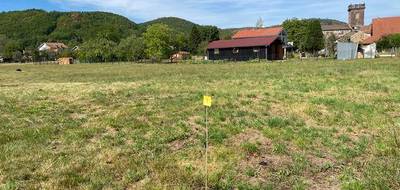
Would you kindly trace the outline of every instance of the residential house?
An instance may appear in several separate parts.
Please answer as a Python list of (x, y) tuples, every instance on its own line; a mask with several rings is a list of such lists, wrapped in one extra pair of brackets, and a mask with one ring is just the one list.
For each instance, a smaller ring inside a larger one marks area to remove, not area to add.
[(209, 60), (221, 60), (240, 61), (244, 61), (256, 59), (281, 60), (285, 58), (285, 47), (287, 43), (287, 34), (281, 26), (276, 27), (265, 28), (251, 29), (246, 29), (238, 31), (232, 38), (232, 40), (221, 40), (212, 42), (208, 45), (207, 50), (207, 56)]
[(321, 28), (325, 37), (326, 38), (327, 38), (332, 35), (334, 35), (336, 38), (337, 39), (341, 38), (347, 34), (353, 31), (351, 27), (347, 24), (336, 24), (334, 25), (321, 25)]
[(360, 48), (363, 50), (364, 58), (373, 58), (376, 56), (377, 50), (377, 42), (383, 38), (385, 36), (393, 34), (397, 34), (400, 33), (400, 17), (388, 17), (384, 18), (379, 18), (373, 19), (373, 21), (369, 29), (370, 37), (366, 38), (359, 42), (360, 44)]
[(362, 41), (363, 44), (370, 44), (378, 42), (379, 40), (385, 36), (392, 34), (396, 34), (400, 33), (400, 16), (396, 17), (394, 17), (378, 18), (374, 19), (370, 28), (371, 37), (368, 38)]
[(171, 62), (178, 62), (178, 61), (190, 59), (190, 53), (188, 52), (182, 51), (180, 51), (174, 54), (170, 57)]
[(68, 46), (67, 46), (63, 43), (44, 43), (40, 45), (38, 49), (40, 52), (57, 53), (61, 52), (63, 50), (68, 48)]

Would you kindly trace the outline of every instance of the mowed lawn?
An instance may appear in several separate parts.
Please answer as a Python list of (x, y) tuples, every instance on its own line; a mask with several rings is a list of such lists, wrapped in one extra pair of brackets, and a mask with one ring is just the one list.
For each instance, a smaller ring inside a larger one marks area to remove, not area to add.
[[(201, 96), (208, 94), (213, 96), (213, 107), (209, 110), (210, 136), (209, 165), (209, 187), (213, 189), (400, 189), (400, 59), (378, 59), (347, 62), (333, 61), (291, 61), (283, 63), (242, 63), (195, 65), (88, 64), (62, 66), (54, 65), (0, 65), (0, 189), (203, 189), (205, 180), (204, 153), (204, 109)], [(18, 67), (23, 72), (15, 72)]]

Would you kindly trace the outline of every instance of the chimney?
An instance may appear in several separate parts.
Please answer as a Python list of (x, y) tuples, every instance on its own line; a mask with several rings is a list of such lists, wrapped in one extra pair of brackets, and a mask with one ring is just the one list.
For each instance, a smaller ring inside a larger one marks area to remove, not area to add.
[(349, 19), (348, 24), (354, 29), (358, 29), (364, 26), (365, 11), (366, 7), (365, 3), (361, 4), (353, 4), (349, 5), (348, 9), (349, 15)]

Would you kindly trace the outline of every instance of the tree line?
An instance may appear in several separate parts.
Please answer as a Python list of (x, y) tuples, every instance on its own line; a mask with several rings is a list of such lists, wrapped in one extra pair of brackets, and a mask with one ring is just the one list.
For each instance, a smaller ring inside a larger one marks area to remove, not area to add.
[(190, 52), (194, 55), (200, 55), (204, 54), (206, 46), (210, 41), (219, 40), (219, 31), (217, 27), (211, 26), (205, 26), (200, 28), (196, 26), (194, 26), (189, 36), (188, 36), (183, 33), (178, 33), (165, 24), (154, 24), (149, 26), (148, 26), (144, 33), (140, 35), (133, 35), (121, 40), (119, 43), (105, 37), (103, 37), (83, 43), (75, 56), (82, 62), (102, 62), (125, 61), (137, 61), (145, 59), (149, 59), (155, 61), (159, 61), (163, 59), (168, 59), (174, 52), (185, 51)]

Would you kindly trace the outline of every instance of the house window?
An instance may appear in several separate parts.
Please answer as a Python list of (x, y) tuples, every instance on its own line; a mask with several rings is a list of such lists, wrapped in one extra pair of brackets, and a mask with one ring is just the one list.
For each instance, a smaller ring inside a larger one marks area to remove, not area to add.
[(233, 51), (234, 54), (238, 54), (239, 53), (239, 49), (238, 48), (234, 48)]
[(261, 50), (258, 48), (253, 48), (253, 52), (256, 53), (257, 53)]
[(220, 54), (219, 49), (214, 49), (214, 54), (219, 54), (219, 52)]

